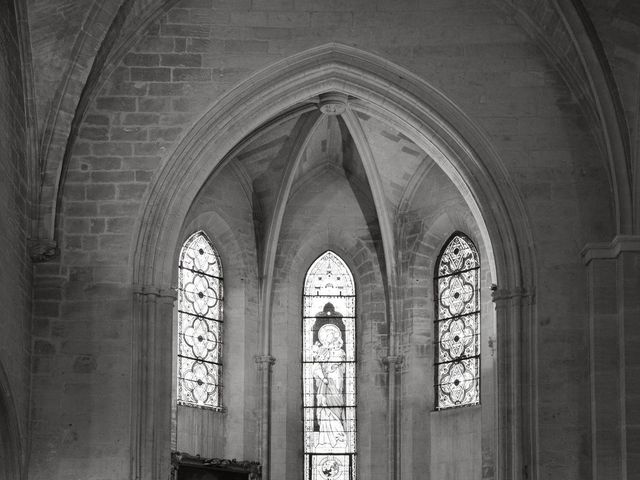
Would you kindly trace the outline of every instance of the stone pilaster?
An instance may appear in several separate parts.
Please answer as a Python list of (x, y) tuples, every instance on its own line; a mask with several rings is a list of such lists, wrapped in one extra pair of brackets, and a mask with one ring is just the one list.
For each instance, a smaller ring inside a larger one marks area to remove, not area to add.
[[(492, 295), (496, 310), (497, 348), (498, 353), (497, 376), (497, 410), (498, 414), (497, 427), (498, 457), (496, 461), (496, 479), (503, 480), (515, 478), (535, 478), (535, 459), (533, 455), (536, 449), (528, 443), (523, 431), (531, 431), (532, 421), (524, 413), (532, 410), (530, 406), (534, 401), (533, 392), (522, 387), (532, 385), (531, 379), (524, 376), (534, 362), (529, 360), (529, 353), (523, 351), (523, 345), (533, 342), (523, 342), (523, 336), (533, 334), (522, 326), (527, 325), (530, 314), (531, 296), (525, 289), (519, 287), (511, 289), (494, 289)], [(523, 458), (531, 458), (531, 464), (525, 462)]]
[(173, 350), (171, 341), (172, 337), (173, 311), (176, 294), (175, 288), (160, 288), (152, 286), (138, 286), (133, 289), (133, 307), (134, 315), (132, 357), (133, 364), (132, 373), (132, 456), (133, 460), (131, 478), (137, 480), (168, 478), (170, 471), (170, 459), (168, 454), (171, 437), (171, 399), (172, 377), (166, 373), (172, 371)]
[(589, 308), (591, 435), (593, 480), (640, 478), (640, 261), (640, 236), (617, 236), (610, 244), (589, 244), (583, 251), (584, 261), (588, 270), (589, 292)]

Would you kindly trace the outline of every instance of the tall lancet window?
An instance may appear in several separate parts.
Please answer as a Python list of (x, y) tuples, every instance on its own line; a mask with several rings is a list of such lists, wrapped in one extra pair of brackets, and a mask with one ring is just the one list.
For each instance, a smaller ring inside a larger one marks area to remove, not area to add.
[(177, 403), (183, 405), (216, 409), (221, 407), (222, 340), (223, 304), (223, 288), (222, 269), (219, 256), (204, 232), (197, 232), (186, 240), (181, 250), (179, 262), (178, 329), (177, 390)]
[(310, 267), (305, 278), (303, 297), (303, 338), (302, 345), (304, 440), (304, 479), (309, 480), (354, 480), (356, 476), (356, 328), (355, 323), (356, 301), (353, 277), (343, 260), (332, 251), (326, 251)]
[(480, 322), (479, 283), (479, 256), (473, 243), (467, 236), (458, 232), (453, 235), (445, 245), (437, 261), (435, 277), (436, 316), (435, 325), (435, 406), (437, 410), (460, 406), (479, 404), (480, 345), (479, 340)]

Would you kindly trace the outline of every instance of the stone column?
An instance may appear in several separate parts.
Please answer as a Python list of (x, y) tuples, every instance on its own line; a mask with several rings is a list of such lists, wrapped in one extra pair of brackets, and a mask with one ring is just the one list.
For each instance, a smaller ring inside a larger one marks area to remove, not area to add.
[(617, 236), (610, 244), (590, 244), (582, 251), (588, 272), (589, 290), (589, 308), (591, 435), (593, 480), (606, 480), (640, 478), (640, 236)]
[(261, 440), (260, 447), (260, 459), (262, 471), (262, 480), (270, 480), (270, 453), (271, 431), (271, 387), (272, 367), (275, 363), (276, 359), (269, 355), (255, 356), (255, 360), (261, 373), (261, 395), (260, 418), (260, 436)]
[(403, 361), (403, 357), (399, 355), (390, 355), (381, 359), (388, 373), (388, 465), (389, 471), (388, 478), (391, 480), (396, 480), (400, 478), (400, 451), (399, 424), (399, 391), (396, 380), (397, 373)]
[(492, 296), (496, 307), (497, 350), (498, 359), (497, 364), (497, 442), (496, 479), (503, 480), (518, 478), (535, 478), (533, 452), (528, 440), (532, 427), (529, 420), (523, 413), (530, 411), (533, 393), (528, 390), (533, 379), (527, 376), (534, 363), (529, 360), (529, 352), (523, 351), (523, 345), (534, 342), (523, 342), (523, 335), (531, 336), (532, 332), (522, 326), (528, 323), (530, 302), (530, 296), (523, 288), (505, 289), (494, 288)]
[(171, 403), (173, 346), (172, 341), (173, 309), (177, 291), (172, 288), (160, 288), (149, 286), (134, 287), (133, 298), (132, 357), (132, 404), (131, 408), (132, 442), (132, 480), (148, 480), (168, 477), (170, 471)]

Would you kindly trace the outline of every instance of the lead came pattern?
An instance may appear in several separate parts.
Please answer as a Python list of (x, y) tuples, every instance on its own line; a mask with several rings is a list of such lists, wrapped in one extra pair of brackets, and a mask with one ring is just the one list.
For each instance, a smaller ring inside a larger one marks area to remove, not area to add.
[(222, 347), (223, 287), (221, 263), (218, 256), (205, 234), (198, 231), (186, 241), (181, 252), (179, 268), (178, 323), (178, 389), (177, 400), (179, 404), (201, 407), (220, 408), (220, 386)]
[(303, 352), (302, 356), (305, 478), (309, 480), (356, 480), (355, 460), (356, 452), (356, 376), (355, 349), (355, 290), (352, 276), (346, 264), (333, 252), (327, 251), (313, 263), (306, 275), (303, 294)]
[(435, 360), (436, 392), (436, 410), (479, 403), (479, 297), (478, 293), (479, 277), (479, 258), (473, 242), (462, 234), (455, 234), (443, 249), (437, 267), (437, 276), (435, 280), (436, 296), (436, 337)]

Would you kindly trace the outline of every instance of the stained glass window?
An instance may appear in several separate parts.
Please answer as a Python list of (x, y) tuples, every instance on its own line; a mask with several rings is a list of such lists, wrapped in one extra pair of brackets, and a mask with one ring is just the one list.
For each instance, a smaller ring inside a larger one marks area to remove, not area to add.
[(221, 407), (221, 374), (223, 315), (223, 288), (222, 269), (219, 257), (206, 235), (202, 232), (197, 232), (188, 238), (181, 251), (179, 263), (177, 388), (177, 404), (217, 409)]
[(480, 309), (479, 304), (479, 258), (476, 248), (470, 239), (463, 234), (457, 233), (452, 236), (444, 247), (437, 261), (435, 279), (436, 306), (435, 335), (435, 406), (437, 410), (460, 406), (479, 404), (480, 347), (479, 334)]
[(326, 251), (310, 267), (305, 278), (303, 294), (303, 340), (302, 345), (304, 440), (304, 479), (309, 480), (356, 480), (356, 380), (355, 291), (353, 277), (343, 260), (332, 251)]

